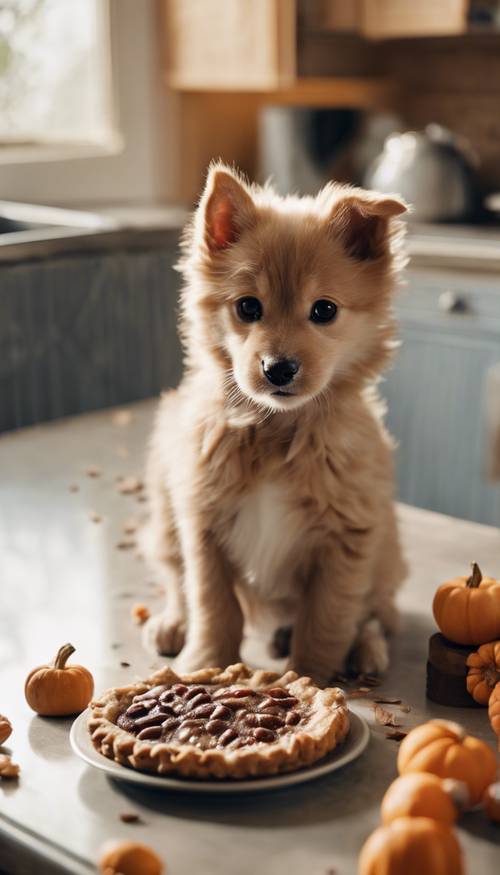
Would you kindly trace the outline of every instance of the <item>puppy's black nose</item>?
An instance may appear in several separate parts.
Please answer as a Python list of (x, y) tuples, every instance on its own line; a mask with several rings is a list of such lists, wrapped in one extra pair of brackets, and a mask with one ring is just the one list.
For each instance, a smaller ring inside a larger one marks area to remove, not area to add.
[(290, 358), (285, 358), (273, 361), (262, 361), (264, 375), (269, 382), (273, 385), (280, 387), (284, 386), (292, 382), (299, 369), (300, 364), (296, 359)]

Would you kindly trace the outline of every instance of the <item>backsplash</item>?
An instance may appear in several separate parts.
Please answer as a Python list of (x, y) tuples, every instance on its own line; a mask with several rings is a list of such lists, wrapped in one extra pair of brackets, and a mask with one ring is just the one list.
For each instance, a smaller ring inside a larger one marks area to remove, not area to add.
[(484, 191), (500, 189), (500, 52), (500, 34), (470, 35), (462, 37), (426, 38), (369, 42), (355, 35), (312, 32), (300, 36), (299, 73), (304, 76), (342, 76), (387, 75), (397, 83), (400, 96), (395, 105), (386, 108), (397, 110), (407, 128), (419, 129), (431, 122), (443, 124), (467, 139), (480, 161), (479, 177)]
[(500, 36), (470, 36), (462, 38), (408, 40), (384, 43), (385, 71), (396, 78), (403, 92), (400, 108), (401, 115), (409, 128), (422, 128), (431, 121), (443, 124), (466, 139), (479, 159), (479, 179), (485, 192), (500, 189)]

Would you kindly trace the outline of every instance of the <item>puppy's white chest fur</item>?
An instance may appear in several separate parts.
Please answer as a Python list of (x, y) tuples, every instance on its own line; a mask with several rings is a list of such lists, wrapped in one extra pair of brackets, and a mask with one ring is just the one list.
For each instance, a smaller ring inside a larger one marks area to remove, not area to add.
[(244, 573), (248, 582), (257, 587), (263, 597), (270, 598), (282, 598), (288, 594), (292, 583), (285, 567), (292, 555), (299, 547), (299, 541), (303, 527), (298, 510), (294, 508), (282, 485), (275, 482), (261, 484), (242, 498), (235, 521), (227, 537), (227, 545), (231, 558)]

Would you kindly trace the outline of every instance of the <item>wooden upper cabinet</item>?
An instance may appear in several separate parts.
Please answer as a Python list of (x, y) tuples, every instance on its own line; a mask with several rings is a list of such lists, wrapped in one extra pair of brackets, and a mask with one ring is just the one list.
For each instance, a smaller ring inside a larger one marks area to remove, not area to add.
[(362, 0), (360, 30), (368, 39), (378, 39), (454, 35), (464, 33), (467, 26), (467, 15), (469, 0)]
[(363, 0), (299, 0), (299, 11), (305, 26), (320, 31), (338, 33), (350, 33), (359, 31), (362, 18), (362, 8)]
[[(273, 95), (289, 96), (290, 102), (315, 104), (347, 105), (349, 81), (335, 70), (336, 53), (339, 49), (337, 37), (355, 34), (358, 42), (353, 58), (364, 53), (362, 36), (369, 40), (465, 33), (470, 0), (162, 0), (164, 15), (164, 39), (168, 86), (184, 92), (253, 92), (268, 100)], [(322, 31), (331, 35), (329, 73), (323, 78), (300, 79), (297, 75), (309, 37)], [(362, 105), (371, 101), (370, 82), (379, 89), (380, 85), (371, 74), (354, 74), (353, 83), (356, 87), (364, 76), (360, 97)], [(338, 90), (332, 88), (336, 76)]]
[(393, 38), (451, 35), (464, 33), (467, 26), (467, 14), (470, 0), (299, 0), (302, 17), (307, 25), (320, 31), (337, 33), (354, 32), (373, 40), (381, 40)]
[(171, 87), (180, 90), (268, 91), (287, 87), (295, 78), (296, 0), (164, 0), (168, 81)]

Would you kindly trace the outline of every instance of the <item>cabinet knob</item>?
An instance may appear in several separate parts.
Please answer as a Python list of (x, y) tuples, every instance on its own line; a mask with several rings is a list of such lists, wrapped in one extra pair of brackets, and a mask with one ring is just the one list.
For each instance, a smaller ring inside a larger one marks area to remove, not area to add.
[(467, 301), (465, 297), (456, 292), (451, 290), (448, 290), (441, 293), (438, 301), (440, 311), (447, 313), (465, 313), (468, 309)]

